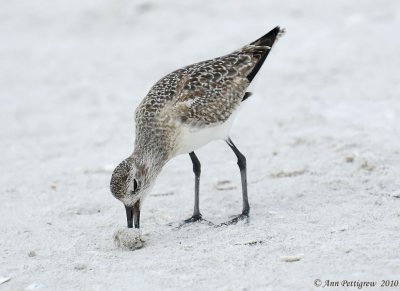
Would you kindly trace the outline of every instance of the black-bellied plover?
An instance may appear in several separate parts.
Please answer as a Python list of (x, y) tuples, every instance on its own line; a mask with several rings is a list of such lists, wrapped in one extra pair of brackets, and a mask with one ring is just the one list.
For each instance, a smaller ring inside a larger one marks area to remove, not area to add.
[(135, 112), (136, 130), (135, 147), (133, 153), (116, 167), (112, 175), (110, 186), (112, 194), (125, 205), (128, 227), (132, 229), (134, 220), (135, 229), (140, 227), (140, 211), (143, 200), (150, 190), (164, 165), (172, 158), (181, 154), (189, 154), (193, 164), (193, 169), (195, 176), (195, 187), (194, 212), (191, 218), (184, 222), (193, 222), (202, 219), (199, 207), (199, 188), (201, 165), (194, 151), (211, 141), (220, 139), (225, 140), (237, 157), (241, 176), (243, 203), (242, 213), (230, 221), (233, 223), (248, 216), (250, 210), (247, 191), (246, 162), (245, 156), (239, 151), (229, 136), (230, 129), (238, 109), (243, 101), (247, 99), (251, 94), (245, 91), (264, 62), (277, 38), (285, 32), (277, 26), (265, 35), (248, 45), (225, 56), (197, 63), (172, 72), (157, 82), (140, 104)]

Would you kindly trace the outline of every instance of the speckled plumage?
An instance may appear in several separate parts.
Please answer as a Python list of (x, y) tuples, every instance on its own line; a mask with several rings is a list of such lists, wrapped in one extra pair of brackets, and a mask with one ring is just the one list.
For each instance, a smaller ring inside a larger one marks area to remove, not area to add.
[[(252, 43), (230, 54), (184, 67), (169, 74), (158, 81), (151, 89), (136, 110), (135, 115), (136, 128), (135, 149), (132, 155), (118, 166), (114, 172), (111, 181), (111, 190), (114, 196), (126, 203), (130, 204), (134, 203), (144, 196), (167, 161), (179, 153), (196, 150), (182, 146), (183, 134), (187, 140), (188, 133), (195, 133), (204, 129), (217, 128), (224, 125), (240, 105), (244, 97), (248, 86), (262, 65), (277, 37), (285, 31), (277, 27), (266, 35)], [(134, 179), (140, 183), (137, 190), (132, 185)]]

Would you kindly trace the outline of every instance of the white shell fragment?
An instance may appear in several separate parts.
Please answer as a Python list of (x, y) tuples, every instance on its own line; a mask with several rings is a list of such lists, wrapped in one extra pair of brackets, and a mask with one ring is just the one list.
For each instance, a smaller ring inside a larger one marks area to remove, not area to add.
[(302, 254), (299, 254), (297, 255), (282, 256), (281, 259), (281, 260), (287, 262), (294, 262), (299, 261), (305, 256)]
[(113, 236), (115, 245), (120, 248), (122, 248), (132, 250), (138, 249), (143, 247), (143, 242), (140, 236), (140, 231), (139, 229), (131, 228), (123, 228), (115, 231)]
[(9, 277), (0, 277), (0, 285), (9, 281), (10, 280), (12, 279)]

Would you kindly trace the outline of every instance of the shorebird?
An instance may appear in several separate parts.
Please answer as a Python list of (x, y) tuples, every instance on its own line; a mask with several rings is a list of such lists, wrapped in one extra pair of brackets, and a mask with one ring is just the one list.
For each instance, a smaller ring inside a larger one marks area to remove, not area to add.
[(229, 134), (233, 121), (242, 102), (249, 98), (251, 94), (246, 89), (259, 71), (277, 38), (285, 31), (278, 26), (257, 40), (227, 55), (213, 59), (193, 64), (177, 70), (160, 79), (150, 90), (135, 111), (136, 132), (134, 152), (116, 167), (111, 177), (110, 188), (113, 196), (124, 204), (126, 212), (128, 228), (140, 228), (140, 210), (145, 196), (149, 193), (164, 165), (175, 156), (188, 153), (192, 161), (195, 180), (194, 211), (192, 217), (184, 221), (188, 224), (202, 219), (199, 206), (199, 196), (201, 165), (194, 151), (212, 141), (220, 139), (225, 140), (228, 145), (237, 157), (241, 178), (243, 205), (242, 213), (231, 220), (232, 224), (249, 216), (250, 209), (247, 190), (246, 158), (238, 149), (230, 138)]

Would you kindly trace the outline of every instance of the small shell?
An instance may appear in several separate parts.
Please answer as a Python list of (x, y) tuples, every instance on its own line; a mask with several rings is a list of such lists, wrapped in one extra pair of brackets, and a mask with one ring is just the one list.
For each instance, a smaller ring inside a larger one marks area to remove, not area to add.
[(302, 254), (299, 254), (297, 255), (282, 256), (281, 259), (281, 260), (287, 262), (294, 262), (299, 261), (305, 256)]

